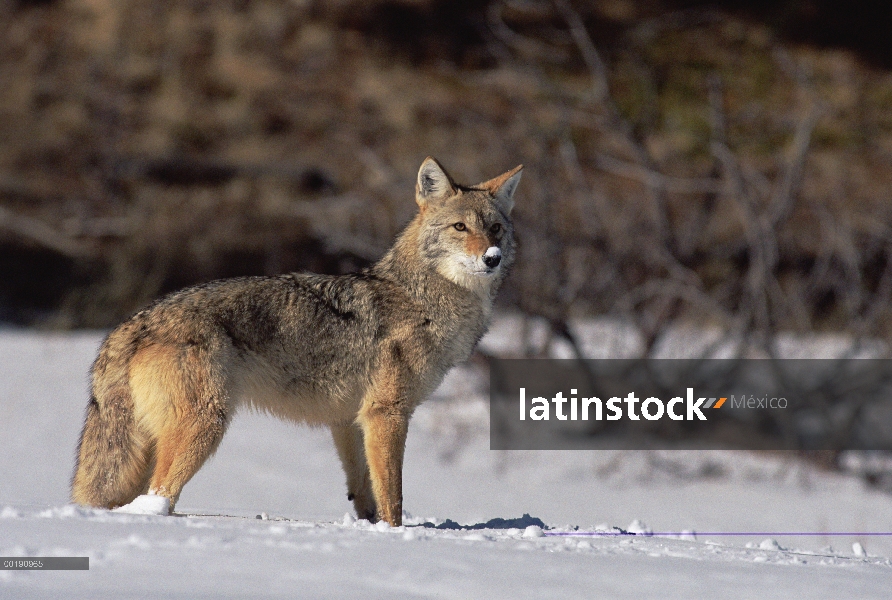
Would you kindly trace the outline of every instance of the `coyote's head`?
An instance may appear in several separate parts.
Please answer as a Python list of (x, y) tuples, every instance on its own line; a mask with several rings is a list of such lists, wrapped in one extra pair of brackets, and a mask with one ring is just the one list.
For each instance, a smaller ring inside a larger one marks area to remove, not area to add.
[(522, 165), (491, 180), (472, 186), (457, 185), (435, 159), (429, 157), (422, 164), (418, 174), (416, 189), (416, 200), (420, 209), (420, 225), (419, 236), (420, 250), (425, 260), (430, 261), (439, 273), (456, 284), (481, 294), (489, 294), (493, 283), (501, 280), (514, 258), (513, 226), (509, 216), (513, 207), (513, 195), (521, 176)]

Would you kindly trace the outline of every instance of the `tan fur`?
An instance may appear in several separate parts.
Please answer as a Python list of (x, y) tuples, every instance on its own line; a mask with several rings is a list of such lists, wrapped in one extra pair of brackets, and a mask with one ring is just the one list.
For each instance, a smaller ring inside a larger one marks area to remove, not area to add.
[(489, 240), (484, 235), (467, 235), (464, 247), (466, 254), (474, 256), (483, 254), (490, 246)]
[[(72, 484), (72, 498), (78, 503), (109, 508), (126, 504), (147, 491), (170, 498), (172, 511), (184, 486), (218, 447), (232, 416), (241, 406), (265, 411), (287, 420), (329, 426), (346, 475), (348, 494), (359, 517), (400, 525), (402, 512), (402, 464), (409, 419), (415, 408), (433, 391), (453, 364), (466, 359), (488, 326), (494, 296), (514, 257), (513, 229), (509, 216), (521, 167), (477, 186), (458, 186), (435, 160), (428, 158), (420, 168), (415, 196), (420, 211), (380, 262), (364, 272), (338, 277), (303, 274), (223, 280), (183, 290), (161, 299), (114, 330), (105, 341), (92, 368), (92, 390)], [(501, 254), (498, 265), (484, 252), (495, 246)]]

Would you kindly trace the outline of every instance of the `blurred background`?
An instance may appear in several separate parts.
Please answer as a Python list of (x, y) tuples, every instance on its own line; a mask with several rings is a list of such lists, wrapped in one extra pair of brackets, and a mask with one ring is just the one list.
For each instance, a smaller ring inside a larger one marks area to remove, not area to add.
[(568, 319), (606, 314), (631, 324), (642, 337), (645, 356), (672, 325), (693, 321), (764, 341), (782, 332), (828, 331), (884, 339), (891, 335), (892, 50), (877, 3), (786, 0), (782, 2), (329, 0), (309, 1), (2, 0), (0, 9), (0, 322), (55, 328), (107, 328), (164, 292), (219, 277), (307, 270), (341, 274), (373, 263), (414, 213), (413, 179), (424, 156), (436, 155), (460, 182), (476, 183), (524, 162), (526, 168), (516, 211), (522, 255), (500, 299), (502, 306), (545, 319), (556, 336), (574, 336)]
[[(0, 324), (50, 329), (107, 329), (163, 293), (215, 278), (306, 270), (339, 274), (374, 263), (416, 211), (413, 182), (422, 159), (433, 154), (464, 184), (483, 181), (522, 163), (526, 166), (515, 213), (521, 255), (500, 296), (495, 342), (482, 346), (481, 355), (554, 356), (637, 356), (689, 355), (727, 343), (762, 356), (828, 356), (868, 349), (868, 355), (888, 357), (892, 323), (892, 49), (880, 2), (793, 0), (766, 2), (507, 0), (241, 0), (0, 0)], [(888, 459), (875, 472), (892, 473)]]

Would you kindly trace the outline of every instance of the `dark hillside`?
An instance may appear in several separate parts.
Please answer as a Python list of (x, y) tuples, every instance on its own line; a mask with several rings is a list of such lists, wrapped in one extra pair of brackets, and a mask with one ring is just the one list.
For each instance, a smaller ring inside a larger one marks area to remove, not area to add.
[(790, 2), (471, 2), (411, 1), (249, 2), (59, 0), (0, 4), (0, 320), (56, 327), (107, 327), (166, 290), (219, 277), (298, 270), (349, 272), (377, 258), (411, 214), (414, 174), (424, 156), (436, 155), (465, 183), (481, 180), (522, 162), (527, 166), (519, 194), (517, 217), (523, 253), (501, 302), (551, 320), (557, 333), (571, 315), (612, 314), (632, 320), (652, 341), (671, 323), (694, 319), (770, 337), (776, 331), (833, 330), (890, 337), (892, 282), (892, 74), (879, 20), (868, 3)]

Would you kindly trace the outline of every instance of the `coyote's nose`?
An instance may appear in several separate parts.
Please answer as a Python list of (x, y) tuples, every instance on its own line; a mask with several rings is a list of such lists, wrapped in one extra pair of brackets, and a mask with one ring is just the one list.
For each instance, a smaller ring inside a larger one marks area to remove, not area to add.
[(501, 258), (501, 250), (497, 247), (493, 246), (493, 247), (488, 248), (482, 259), (485, 265), (489, 268), (494, 268), (500, 264)]

